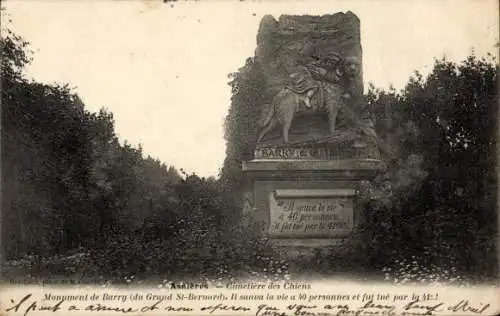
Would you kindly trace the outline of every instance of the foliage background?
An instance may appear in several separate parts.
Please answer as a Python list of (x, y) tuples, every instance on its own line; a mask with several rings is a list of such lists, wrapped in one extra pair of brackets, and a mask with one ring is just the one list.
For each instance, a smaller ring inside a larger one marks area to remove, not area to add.
[(473, 54), (460, 63), (437, 59), (429, 76), (414, 73), (403, 91), (377, 89), (372, 85), (367, 92), (365, 112), (375, 121), (384, 161), (389, 165), (388, 172), (371, 182), (363, 182), (362, 198), (368, 203), (369, 224), (360, 230), (371, 242), (362, 248), (350, 248), (346, 257), (317, 254), (314, 258), (291, 263), (282, 258), (269, 247), (266, 239), (257, 238), (241, 218), (241, 189), (244, 183), (240, 162), (251, 159), (259, 124), (260, 106), (269, 98), (260, 93), (265, 85), (261, 66), (251, 57), (240, 70), (228, 76), (233, 93), (225, 124), (226, 158), (219, 178), (202, 178), (156, 160), (126, 143), (121, 144), (115, 133), (113, 114), (104, 108), (97, 113), (88, 112), (78, 96), (67, 86), (48, 85), (28, 80), (23, 75), (23, 69), (31, 60), (29, 44), (6, 28), (1, 40), (2, 160), (2, 252), (3, 278), (24, 278), (69, 277), (82, 281), (95, 280), (130, 283), (189, 278), (217, 281), (233, 277), (289, 278), (308, 271), (309, 267), (324, 275), (351, 272), (358, 276), (374, 278), (380, 276), (395, 282), (424, 281), (468, 282), (485, 280), (497, 277), (497, 169), (495, 133), (498, 120), (498, 65), (490, 55), (480, 58)]

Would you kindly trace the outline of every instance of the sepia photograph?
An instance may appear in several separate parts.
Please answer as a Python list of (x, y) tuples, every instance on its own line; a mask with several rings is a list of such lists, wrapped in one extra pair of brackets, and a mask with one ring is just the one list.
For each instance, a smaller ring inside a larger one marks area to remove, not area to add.
[[(1, 139), (0, 286), (15, 289), (14, 296), (0, 289), (0, 315), (40, 314), (72, 311), (110, 314), (143, 313), (279, 316), (298, 315), (495, 315), (498, 311), (498, 234), (499, 10), (497, 1), (434, 0), (396, 1), (234, 1), (230, 0), (154, 1), (10, 1), (1, 2)], [(470, 294), (432, 292), (425, 294), (383, 294), (414, 286), (450, 287)], [(366, 289), (346, 297), (322, 289), (315, 282), (328, 286), (344, 281)], [(172, 305), (159, 310), (160, 303), (201, 302), (221, 303), (196, 309), (190, 305)], [(102, 292), (98, 298), (111, 305), (89, 305), (98, 291), (115, 288), (136, 293)], [(78, 295), (43, 292), (54, 287), (79, 290)], [(133, 302), (157, 302), (137, 309), (115, 305)], [(285, 304), (300, 299), (304, 305), (271, 305), (273, 299)], [(281, 296), (255, 294), (266, 290), (281, 290)], [(251, 305), (221, 305), (233, 300)], [(473, 297), (487, 287), (479, 301)], [(370, 294), (375, 283), (382, 290)]]

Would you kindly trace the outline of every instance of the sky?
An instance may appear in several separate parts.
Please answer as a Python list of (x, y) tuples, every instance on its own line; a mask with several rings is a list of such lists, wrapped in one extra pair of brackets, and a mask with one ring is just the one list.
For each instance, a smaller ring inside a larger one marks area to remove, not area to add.
[(498, 57), (498, 1), (484, 0), (419, 0), (397, 1), (393, 0), (307, 1), (247, 1), (225, 0), (183, 1), (163, 3), (159, 1), (90, 1), (78, 0), (68, 1), (12, 0), (1, 2), (12, 20), (10, 28), (31, 43), (34, 61), (26, 70), (26, 76), (45, 83), (69, 83), (92, 112), (104, 107), (114, 114), (116, 132), (122, 142), (126, 140), (133, 145), (141, 144), (145, 153), (165, 163), (202, 176), (217, 176), (225, 156), (225, 142), (223, 138), (223, 121), (229, 107), (231, 95), (227, 75), (244, 65), (246, 59), (254, 55), (259, 22), (264, 15), (299, 14), (321, 15), (350, 10), (361, 19), (361, 43), (363, 50), (363, 73), (365, 85), (371, 82), (377, 87), (401, 89), (415, 70), (427, 74), (432, 68), (435, 57), (460, 62), (474, 50), (476, 55), (483, 56), (489, 52)]

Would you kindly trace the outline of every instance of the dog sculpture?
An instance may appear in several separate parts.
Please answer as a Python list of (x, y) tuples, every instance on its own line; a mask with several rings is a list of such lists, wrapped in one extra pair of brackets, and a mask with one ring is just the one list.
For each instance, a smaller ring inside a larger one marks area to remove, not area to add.
[[(347, 101), (353, 96), (348, 92), (346, 92), (346, 82), (350, 82), (359, 74), (360, 68), (360, 63), (358, 59), (354, 57), (349, 57), (342, 59), (337, 53), (333, 53), (321, 60), (315, 60), (304, 67), (299, 67), (298, 71), (290, 75), (289, 82), (273, 99), (266, 117), (262, 125), (262, 130), (258, 137), (257, 142), (261, 141), (265, 135), (279, 124), (282, 129), (282, 139), (285, 144), (289, 142), (289, 130), (293, 119), (301, 109), (301, 105), (305, 105), (305, 108), (314, 111), (326, 111), (328, 114), (330, 135), (335, 132), (337, 116), (342, 108), (345, 108)], [(351, 119), (355, 119), (350, 110), (346, 108), (346, 113)], [(316, 95), (314, 105), (310, 101)]]
[(270, 108), (262, 124), (263, 128), (258, 137), (257, 142), (261, 142), (262, 138), (279, 124), (282, 129), (282, 139), (285, 144), (289, 142), (289, 130), (294, 118), (301, 109), (301, 105), (305, 105), (305, 108), (309, 109), (313, 108), (311, 101), (311, 97), (316, 94), (319, 94), (318, 99), (318, 107), (327, 111), (329, 120), (329, 129), (332, 134), (335, 130), (336, 122), (339, 111), (345, 105), (345, 99), (349, 96), (344, 93), (344, 89), (340, 86), (336, 84), (319, 83), (319, 86), (310, 88), (300, 93), (285, 87), (273, 98)]

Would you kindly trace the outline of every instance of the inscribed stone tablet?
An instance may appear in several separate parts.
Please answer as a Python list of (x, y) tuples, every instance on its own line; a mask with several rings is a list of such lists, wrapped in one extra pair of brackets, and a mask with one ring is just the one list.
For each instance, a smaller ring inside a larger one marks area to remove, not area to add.
[(269, 234), (273, 237), (339, 237), (347, 235), (352, 231), (354, 224), (354, 192), (351, 190), (276, 190), (270, 197), (270, 221)]

